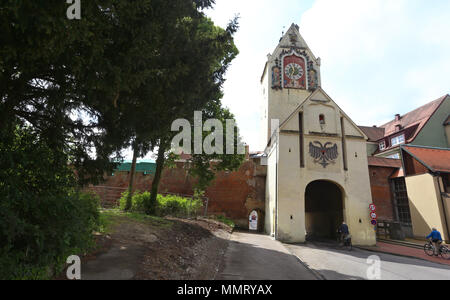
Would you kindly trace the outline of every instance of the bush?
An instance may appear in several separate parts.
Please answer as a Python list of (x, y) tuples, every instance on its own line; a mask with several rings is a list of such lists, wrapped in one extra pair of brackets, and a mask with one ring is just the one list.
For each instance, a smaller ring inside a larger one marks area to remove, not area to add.
[[(200, 211), (203, 206), (203, 202), (199, 199), (185, 198), (177, 196), (171, 195), (166, 196), (158, 195), (157, 200), (156, 215), (162, 217), (168, 216), (179, 217), (185, 217), (197, 215)], [(150, 197), (150, 193), (148, 192), (141, 193), (137, 191), (134, 194), (132, 198), (132, 207), (131, 211), (134, 212), (145, 213), (144, 204)], [(128, 192), (124, 192), (119, 202), (119, 206), (121, 210), (125, 209)]]
[(68, 256), (81, 253), (93, 245), (93, 231), (97, 228), (99, 219), (98, 198), (91, 195), (77, 192), (75, 188), (76, 182), (73, 172), (67, 165), (67, 156), (63, 153), (48, 147), (37, 135), (27, 128), (17, 128), (16, 132), (8, 135), (3, 132), (0, 141), (0, 279), (48, 279), (56, 272), (61, 271)]

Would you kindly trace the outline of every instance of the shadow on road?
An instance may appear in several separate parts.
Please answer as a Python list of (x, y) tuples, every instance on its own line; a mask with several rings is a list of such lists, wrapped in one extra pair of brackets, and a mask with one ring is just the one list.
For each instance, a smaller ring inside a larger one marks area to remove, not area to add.
[[(336, 242), (332, 241), (323, 240), (317, 241), (311, 241), (304, 244), (296, 244), (299, 246), (305, 247), (311, 249), (320, 249), (325, 250), (332, 253), (338, 253), (342, 255), (363, 260), (367, 260), (371, 256), (379, 256), (382, 262), (387, 262), (410, 265), (412, 266), (429, 267), (444, 270), (450, 270), (450, 266), (445, 265), (421, 259), (386, 253), (380, 252), (374, 252), (359, 248), (355, 247), (350, 252)], [(321, 270), (321, 271), (326, 272), (326, 270)]]

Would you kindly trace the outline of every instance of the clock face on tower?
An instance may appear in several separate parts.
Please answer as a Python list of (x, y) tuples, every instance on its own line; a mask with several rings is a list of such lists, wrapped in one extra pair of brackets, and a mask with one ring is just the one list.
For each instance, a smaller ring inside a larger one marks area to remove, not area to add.
[(285, 74), (289, 79), (294, 80), (298, 80), (303, 76), (304, 72), (303, 67), (296, 63), (289, 63), (285, 68)]
[(303, 89), (307, 89), (307, 83), (306, 64), (305, 59), (299, 56), (292, 54), (283, 58), (283, 88)]

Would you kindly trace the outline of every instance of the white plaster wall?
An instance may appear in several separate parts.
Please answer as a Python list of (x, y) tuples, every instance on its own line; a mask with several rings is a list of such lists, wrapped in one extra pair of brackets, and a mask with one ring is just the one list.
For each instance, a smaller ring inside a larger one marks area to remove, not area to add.
[[(279, 213), (278, 220), (278, 238), (283, 241), (290, 242), (305, 242), (305, 191), (309, 183), (318, 180), (326, 180), (337, 184), (343, 192), (344, 210), (344, 218), (350, 228), (355, 244), (364, 245), (372, 245), (376, 243), (375, 231), (371, 223), (369, 206), (372, 202), (368, 166), (366, 141), (361, 133), (350, 120), (343, 119), (346, 133), (346, 140), (348, 171), (344, 171), (344, 165), (342, 149), (342, 137), (340, 119), (342, 115), (334, 102), (321, 103), (308, 100), (304, 105), (305, 131), (304, 144), (305, 168), (300, 168), (300, 150), (298, 116), (294, 115), (292, 119), (282, 130), (290, 130), (280, 132), (279, 149), (280, 153), (278, 185), (279, 189), (278, 208)], [(337, 160), (325, 168), (321, 165), (316, 163), (309, 153), (309, 144), (316, 141), (321, 142), (323, 146), (327, 141), (337, 145), (339, 156)], [(321, 126), (319, 120), (319, 114), (324, 114), (326, 118), (326, 126)], [(322, 136), (318, 134), (327, 134), (327, 136)]]
[(277, 190), (276, 183), (277, 174), (276, 170), (277, 166), (277, 145), (274, 146), (269, 153), (268, 160), (267, 172), (266, 181), (266, 195), (265, 228), (265, 232), (270, 235), (275, 235), (275, 224), (276, 194)]
[(413, 176), (405, 178), (407, 188), (414, 236), (421, 238), (425, 238), (430, 233), (432, 228), (434, 227), (440, 231), (444, 235), (446, 234), (445, 221), (443, 213), (444, 211), (440, 195), (437, 177), (434, 177), (430, 174), (425, 174), (421, 175)]

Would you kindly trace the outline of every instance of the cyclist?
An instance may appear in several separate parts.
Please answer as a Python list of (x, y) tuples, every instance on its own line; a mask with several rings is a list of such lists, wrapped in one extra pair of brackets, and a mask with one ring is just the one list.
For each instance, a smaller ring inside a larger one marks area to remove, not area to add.
[(443, 242), (441, 234), (436, 228), (433, 228), (431, 233), (426, 238), (430, 240), (434, 244), (435, 248), (435, 256), (438, 256), (441, 245), (442, 241)]
[(344, 245), (345, 240), (349, 235), (350, 234), (348, 225), (344, 222), (339, 226), (338, 232), (340, 235), (340, 240)]

